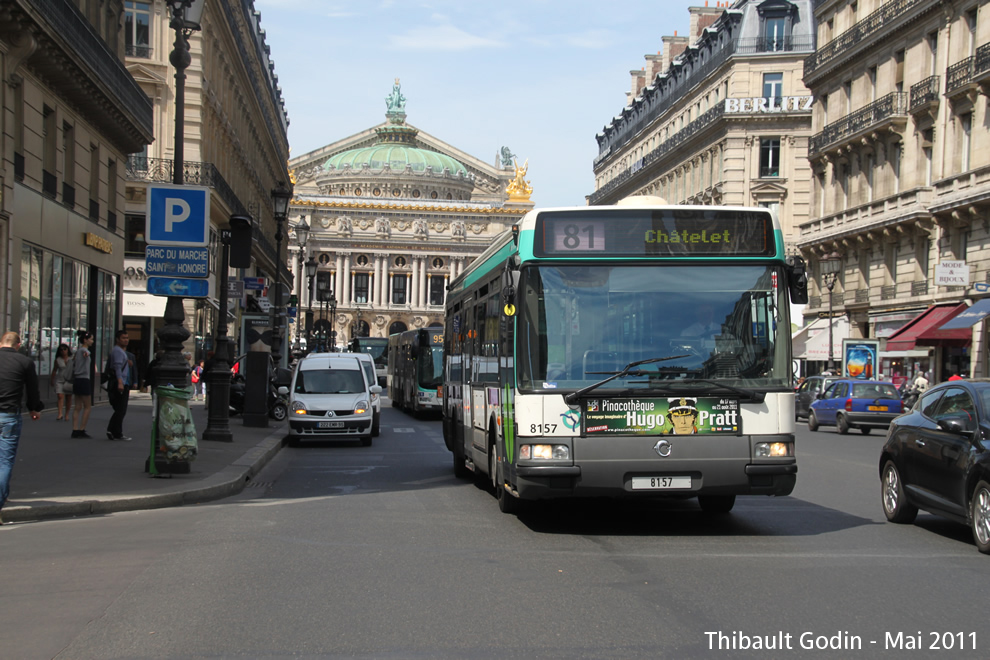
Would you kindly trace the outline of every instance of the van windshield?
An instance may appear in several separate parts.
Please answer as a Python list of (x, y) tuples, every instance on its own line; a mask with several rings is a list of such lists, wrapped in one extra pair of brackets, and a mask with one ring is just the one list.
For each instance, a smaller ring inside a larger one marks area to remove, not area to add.
[(353, 370), (341, 370), (337, 371), (325, 370), (315, 370), (311, 371), (300, 371), (297, 376), (294, 392), (302, 394), (340, 394), (359, 393), (365, 391), (364, 380), (360, 372)]

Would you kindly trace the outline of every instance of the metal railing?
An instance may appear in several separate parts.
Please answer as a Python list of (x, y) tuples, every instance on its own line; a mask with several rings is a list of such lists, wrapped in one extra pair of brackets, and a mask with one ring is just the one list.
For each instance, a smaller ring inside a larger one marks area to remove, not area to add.
[(813, 136), (809, 143), (809, 156), (819, 153), (827, 146), (835, 143), (895, 116), (905, 116), (907, 112), (908, 94), (904, 92), (893, 92), (864, 107), (826, 126), (823, 131)]
[(928, 291), (928, 284), (927, 280), (925, 281), (917, 281), (912, 283), (911, 288), (911, 296), (918, 296), (927, 295)]
[(923, 105), (930, 103), (937, 103), (940, 99), (940, 75), (933, 75), (910, 87), (910, 92), (909, 109), (912, 111)]
[(771, 38), (762, 37), (752, 38), (741, 38), (737, 40), (736, 53), (741, 54), (784, 52), (789, 52), (807, 50), (813, 50), (814, 38), (810, 36)]
[[(182, 166), (184, 182), (189, 185), (198, 185), (214, 188), (221, 199), (226, 203), (232, 214), (251, 215), (212, 163), (184, 161)], [(152, 183), (172, 183), (174, 173), (174, 160), (170, 159), (152, 158), (132, 155), (128, 158), (125, 170), (125, 179), (131, 181), (142, 181)]]
[(724, 113), (724, 104), (720, 103), (690, 122), (686, 127), (669, 138), (647, 154), (633, 167), (628, 168), (620, 173), (601, 188), (589, 196), (589, 203), (593, 205), (633, 178), (634, 174), (646, 168), (696, 135), (720, 119)]
[(880, 296), (881, 300), (888, 300), (896, 298), (896, 285), (889, 285), (881, 287)]
[(804, 61), (804, 76), (805, 80), (819, 68), (828, 63), (839, 58), (852, 49), (862, 44), (869, 44), (873, 42), (872, 36), (884, 29), (890, 29), (889, 23), (912, 9), (928, 5), (932, 7), (937, 5), (929, 0), (891, 0), (874, 12), (807, 57)]
[(126, 56), (139, 58), (150, 59), (153, 54), (153, 48), (148, 45), (132, 45), (134, 44), (125, 46)]
[(971, 82), (973, 78), (975, 69), (975, 56), (971, 56), (947, 68), (946, 73), (946, 77), (945, 92), (947, 95)]

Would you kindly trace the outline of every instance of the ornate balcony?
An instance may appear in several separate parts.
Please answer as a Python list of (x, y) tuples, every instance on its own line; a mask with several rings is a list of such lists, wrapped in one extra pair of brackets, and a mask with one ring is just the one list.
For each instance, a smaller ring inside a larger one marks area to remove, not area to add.
[(928, 114), (934, 118), (937, 112), (940, 100), (940, 76), (934, 75), (910, 87), (909, 111), (916, 116), (923, 114)]
[[(183, 166), (183, 180), (186, 184), (204, 186), (214, 188), (221, 199), (226, 203), (232, 214), (251, 215), (212, 163), (184, 161)], [(174, 163), (172, 159), (151, 158), (131, 155), (128, 159), (125, 171), (125, 177), (127, 181), (156, 183), (169, 183), (173, 182)]]
[(855, 56), (859, 53), (873, 47), (878, 40), (874, 37), (879, 33), (895, 34), (902, 24), (917, 19), (919, 15), (939, 10), (939, 4), (928, 0), (892, 0), (807, 57), (804, 61), (804, 84), (811, 86), (815, 84), (813, 79), (814, 74), (822, 74), (827, 69)]
[(809, 143), (809, 157), (813, 157), (833, 148), (843, 146), (868, 134), (883, 131), (902, 131), (906, 127), (907, 121), (908, 93), (902, 92), (892, 92), (867, 106), (840, 119), (826, 126), (823, 131), (813, 136)]

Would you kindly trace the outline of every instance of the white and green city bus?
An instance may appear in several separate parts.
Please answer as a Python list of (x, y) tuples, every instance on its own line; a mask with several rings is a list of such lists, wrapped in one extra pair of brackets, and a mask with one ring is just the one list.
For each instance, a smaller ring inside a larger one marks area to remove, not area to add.
[(726, 513), (739, 495), (788, 495), (796, 481), (789, 303), (807, 303), (807, 279), (802, 259), (785, 257), (781, 230), (775, 215), (763, 208), (666, 205), (658, 198), (630, 198), (620, 205), (534, 210), (490, 246), (449, 286), (444, 337), (443, 431), (458, 477), (479, 473), (490, 478), (502, 511), (514, 511), (526, 500), (579, 497), (698, 497), (702, 510)]
[(387, 386), (392, 405), (416, 415), (425, 412), (438, 412), (440, 408), (438, 394), (441, 388), (443, 367), (442, 360), (443, 327), (431, 327), (404, 331), (390, 336), (387, 354), (388, 365), (387, 378)]

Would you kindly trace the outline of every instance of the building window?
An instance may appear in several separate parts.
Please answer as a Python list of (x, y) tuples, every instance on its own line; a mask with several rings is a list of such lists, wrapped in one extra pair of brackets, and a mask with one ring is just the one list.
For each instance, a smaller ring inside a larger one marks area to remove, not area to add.
[(408, 278), (404, 275), (393, 277), (392, 282), (392, 296), (391, 301), (393, 304), (402, 305), (407, 303), (407, 290)]
[(57, 137), (56, 112), (45, 104), (43, 111), (42, 137), (43, 141), (43, 190), (44, 194), (53, 198), (56, 196), (57, 181), (56, 176)]
[(125, 44), (127, 56), (143, 58), (150, 58), (152, 53), (150, 43), (151, 7), (150, 3), (137, 0), (127, 0), (125, 4)]
[(362, 304), (364, 303), (368, 303), (370, 274), (364, 273), (357, 273), (354, 277), (354, 302)]
[(437, 257), (432, 260), (432, 266), (435, 268), (443, 268), (444, 266), (444, 262), (442, 258)]
[(779, 98), (783, 96), (782, 85), (783, 74), (779, 71), (774, 73), (767, 73), (763, 74), (763, 98)]
[(100, 170), (99, 149), (97, 144), (91, 144), (89, 182), (89, 201), (90, 205), (89, 212), (89, 218), (95, 220), (99, 220), (99, 196)]
[(407, 262), (405, 258), (401, 256), (398, 256), (394, 261), (394, 265), (397, 267), (403, 267), (405, 266)]
[(145, 258), (147, 244), (145, 238), (145, 226), (146, 224), (144, 215), (125, 215), (125, 256)]
[(429, 304), (435, 306), (440, 306), (444, 304), (445, 277), (441, 275), (430, 275), (429, 294)]
[(780, 138), (761, 138), (760, 143), (760, 177), (779, 177), (780, 150)]
[(967, 113), (960, 116), (961, 142), (961, 171), (967, 171), (970, 169), (971, 157), (971, 141), (972, 113)]
[(356, 260), (357, 264), (360, 266), (366, 266), (369, 262), (367, 256), (363, 255), (359, 255)]
[(74, 126), (66, 121), (63, 125), (62, 138), (62, 154), (63, 162), (62, 171), (63, 183), (62, 188), (63, 204), (72, 209), (75, 203), (75, 145)]
[(758, 50), (765, 52), (771, 52), (791, 50), (793, 46), (790, 38), (792, 25), (797, 12), (797, 7), (789, 2), (783, 1), (772, 3), (761, 3), (765, 5), (773, 5), (765, 8), (761, 6), (757, 8), (759, 13), (761, 26), (760, 31), (761, 38)]

